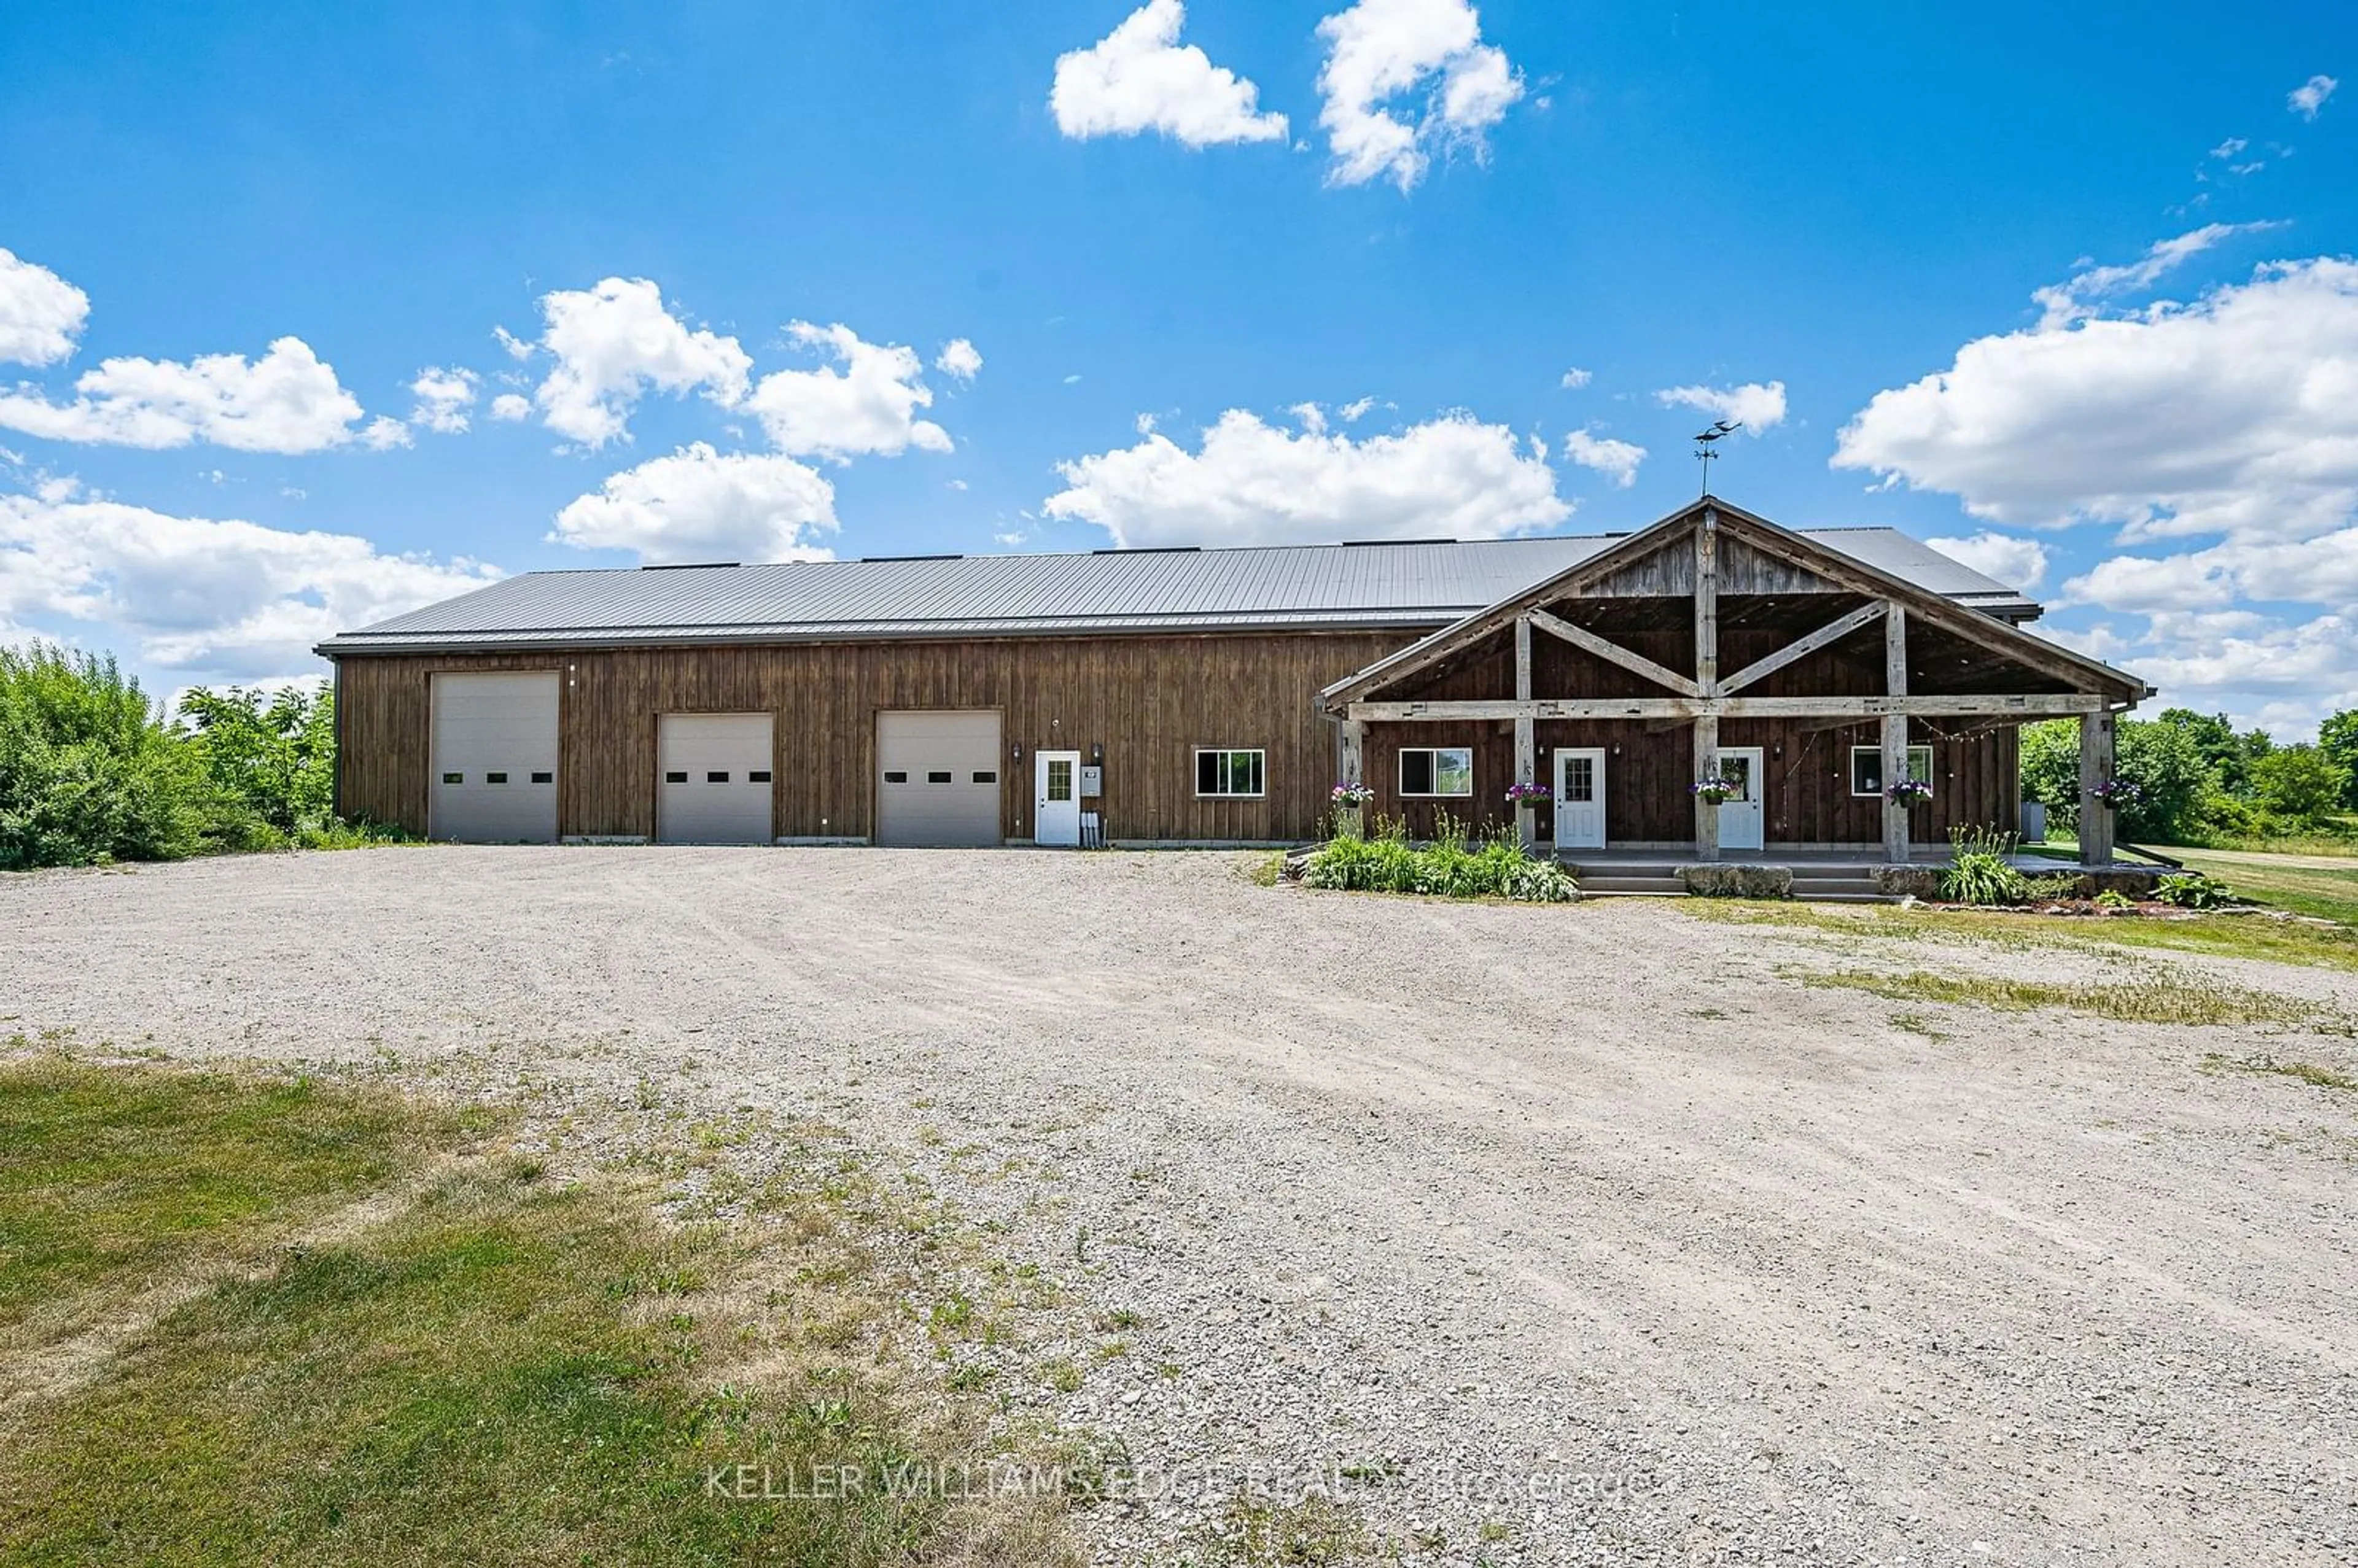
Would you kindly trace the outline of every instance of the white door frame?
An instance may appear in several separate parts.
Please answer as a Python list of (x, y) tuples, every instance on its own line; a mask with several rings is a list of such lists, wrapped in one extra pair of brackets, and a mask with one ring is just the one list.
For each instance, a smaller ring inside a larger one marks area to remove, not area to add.
[[(1044, 750), (1035, 752), (1035, 786), (1034, 844), (1044, 847), (1078, 847), (1080, 843), (1081, 810), (1079, 789), (1080, 752), (1072, 750)], [(1070, 770), (1066, 777), (1067, 794), (1063, 801), (1053, 802), (1048, 798), (1051, 764), (1060, 762), (1068, 764)]]
[(1724, 802), (1719, 806), (1719, 842), (1722, 849), (1765, 849), (1765, 748), (1758, 746), (1721, 746), (1717, 752), (1723, 763), (1730, 756), (1743, 756), (1748, 760), (1747, 794), (1742, 797)]
[[(1606, 848), (1607, 838), (1606, 776), (1607, 751), (1602, 747), (1558, 747), (1554, 752), (1553, 827), (1557, 850)], [(1566, 806), (1567, 762), (1583, 757), (1593, 761), (1591, 801), (1579, 807), (1576, 813)], [(1585, 816), (1589, 824), (1586, 832), (1566, 826)]]

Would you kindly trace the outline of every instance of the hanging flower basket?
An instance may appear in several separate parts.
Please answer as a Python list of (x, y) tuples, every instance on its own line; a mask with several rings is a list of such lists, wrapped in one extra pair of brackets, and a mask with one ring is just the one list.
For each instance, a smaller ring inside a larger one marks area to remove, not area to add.
[(1336, 809), (1361, 810), (1373, 801), (1374, 795), (1373, 788), (1363, 783), (1343, 783), (1336, 785), (1331, 793), (1331, 803)]
[(1718, 806), (1743, 794), (1743, 785), (1738, 780), (1725, 776), (1707, 776), (1695, 782), (1691, 787), (1691, 793), (1700, 798)]
[(1896, 805), (1912, 806), (1931, 801), (1933, 794), (1930, 782), (1902, 775), (1892, 782), (1886, 791), (1887, 798)]
[(2104, 780), (2088, 789), (2089, 797), (2106, 808), (2116, 811), (2136, 806), (2144, 800), (2145, 793), (2141, 786), (2128, 779), (2115, 777)]
[(1533, 807), (1548, 804), (1552, 795), (1549, 786), (1534, 782), (1520, 782), (1509, 786), (1505, 793), (1505, 799), (1510, 808)]

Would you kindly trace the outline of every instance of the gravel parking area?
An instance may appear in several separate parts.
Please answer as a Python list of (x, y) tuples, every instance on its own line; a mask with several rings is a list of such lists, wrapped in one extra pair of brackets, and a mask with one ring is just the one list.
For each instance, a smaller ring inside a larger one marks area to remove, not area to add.
[[(1410, 1562), (2358, 1563), (2358, 1092), (2220, 1065), (2263, 1056), (2358, 1075), (2358, 1048), (2329, 1021), (2358, 1011), (2358, 976), (2219, 960), (1869, 943), (1714, 922), (1652, 900), (1544, 907), (1460, 905), (1256, 886), (1231, 854), (429, 848), (0, 878), (0, 1028), (172, 1053), (383, 1063), (424, 1080), (590, 1106), (643, 1081), (685, 1104), (820, 1114), (901, 1158), (1066, 1284), (1079, 1310), (1120, 1316), (1128, 1344), (1039, 1408), (1126, 1444), (1143, 1486), (1085, 1520), (1104, 1561), (1174, 1562), (1245, 1480), (1325, 1485)], [(2068, 979), (2173, 969), (2303, 999), (2328, 1023), (2184, 1029), (1909, 1001), (1801, 983), (1812, 969), (1887, 962)]]

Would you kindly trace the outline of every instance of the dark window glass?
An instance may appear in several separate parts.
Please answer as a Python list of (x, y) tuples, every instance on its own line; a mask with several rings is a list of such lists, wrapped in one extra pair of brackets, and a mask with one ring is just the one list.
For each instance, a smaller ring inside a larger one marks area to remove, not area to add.
[(464, 773), (446, 773), (441, 775), (442, 784), (454, 785), (463, 784)]
[(665, 778), (666, 784), (686, 784), (689, 777), (686, 772), (666, 772)]
[(508, 774), (503, 772), (488, 773), (485, 776), (485, 783), (492, 784), (505, 784), (508, 781)]
[(935, 771), (927, 773), (928, 782), (932, 784), (947, 784), (953, 782), (953, 773), (946, 771)]
[(900, 784), (908, 783), (908, 773), (904, 771), (887, 771), (884, 775), (884, 779), (887, 784)]
[(1200, 795), (1214, 795), (1220, 793), (1222, 753), (1212, 752), (1199, 752), (1196, 755), (1196, 793)]
[(730, 773), (725, 771), (711, 771), (707, 773), (707, 782), (713, 784), (725, 784), (730, 782)]
[(756, 784), (767, 784), (772, 782), (772, 772), (765, 771), (750, 771), (747, 775), (747, 782)]
[(995, 784), (998, 781), (998, 773), (994, 771), (984, 771), (972, 773), (972, 782), (977, 784)]
[(1429, 750), (1404, 750), (1400, 754), (1401, 792), (1404, 795), (1429, 795), (1433, 793), (1433, 752)]
[(535, 784), (546, 784), (553, 783), (553, 773), (549, 772), (533, 772), (530, 776), (530, 782)]

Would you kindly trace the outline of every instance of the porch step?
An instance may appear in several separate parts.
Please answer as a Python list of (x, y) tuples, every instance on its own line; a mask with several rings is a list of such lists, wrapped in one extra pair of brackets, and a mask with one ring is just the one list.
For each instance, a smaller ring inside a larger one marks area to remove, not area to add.
[(1685, 884), (1673, 875), (1606, 874), (1581, 876), (1575, 875), (1583, 897), (1629, 896), (1685, 896)]

